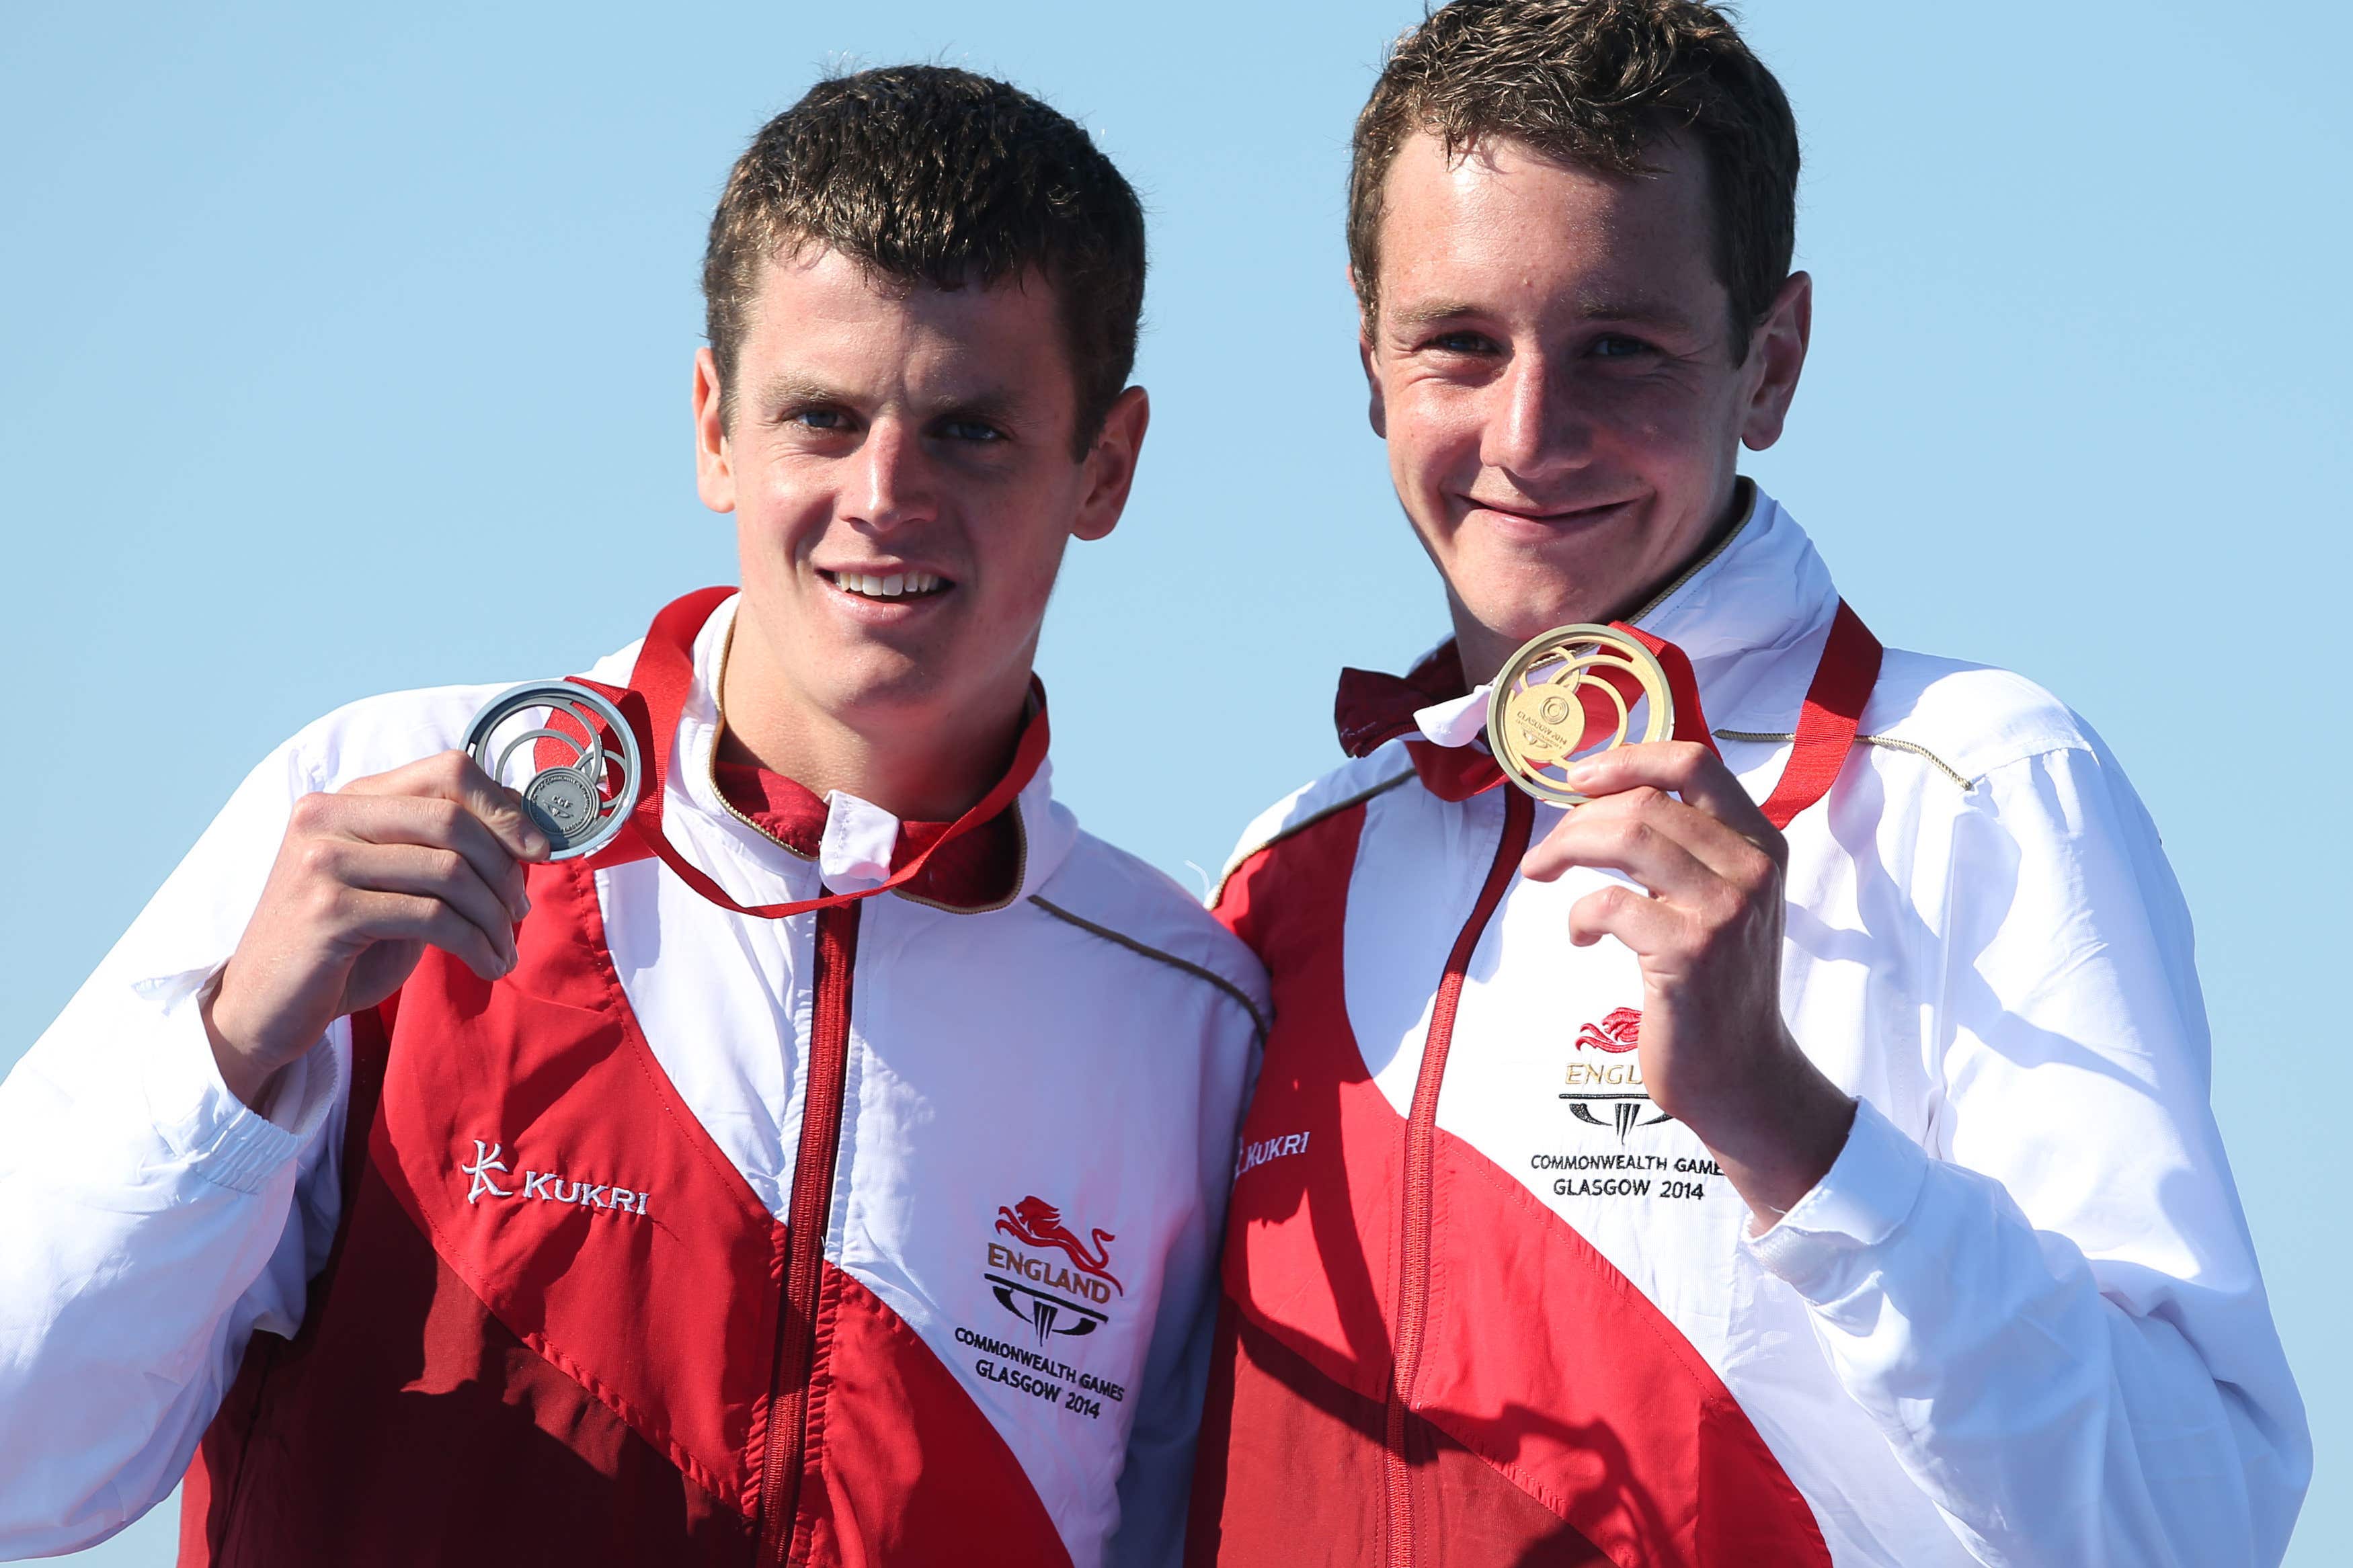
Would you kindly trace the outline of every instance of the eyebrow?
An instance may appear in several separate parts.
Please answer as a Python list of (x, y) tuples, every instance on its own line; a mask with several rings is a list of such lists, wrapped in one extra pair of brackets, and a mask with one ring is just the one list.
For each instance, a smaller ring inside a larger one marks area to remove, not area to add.
[(929, 411), (932, 417), (973, 417), (1007, 424), (1018, 424), (1027, 413), (1031, 400), (1024, 397), (1018, 389), (1008, 386), (982, 387), (966, 396), (950, 397), (933, 406)]
[[(1024, 416), (1031, 401), (1018, 388), (1002, 384), (979, 387), (967, 395), (950, 395), (928, 405), (924, 411), (928, 419), (948, 416), (975, 417), (1015, 424)], [(827, 405), (852, 405), (857, 400), (838, 386), (786, 374), (761, 384), (761, 407), (772, 409)]]
[(1425, 327), (1444, 321), (1485, 314), (1480, 307), (1466, 302), (1440, 301), (1409, 308), (1399, 308), (1384, 311), (1383, 315), (1389, 321), (1409, 328)]
[(1587, 296), (1577, 301), (1578, 313), (1589, 320), (1611, 321), (1668, 328), (1689, 329), (1694, 326), (1693, 319), (1679, 308), (1668, 302), (1637, 298), (1614, 300)]
[(840, 389), (820, 383), (787, 374), (773, 378), (761, 384), (759, 406), (769, 409), (795, 405), (834, 404), (846, 404), (851, 401)]
[[(1584, 319), (1689, 331), (1696, 325), (1684, 311), (1667, 302), (1636, 298), (1615, 300), (1588, 295), (1576, 300), (1577, 312)], [(1383, 312), (1387, 319), (1406, 329), (1425, 328), (1444, 322), (1479, 317), (1491, 313), (1483, 307), (1462, 300), (1442, 300)]]

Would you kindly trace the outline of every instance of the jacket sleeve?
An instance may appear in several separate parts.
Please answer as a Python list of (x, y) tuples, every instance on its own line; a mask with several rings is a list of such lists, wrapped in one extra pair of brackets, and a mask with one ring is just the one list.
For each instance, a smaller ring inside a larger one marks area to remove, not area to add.
[(258, 1329), (290, 1337), (300, 1324), (308, 1279), (322, 1265), (337, 1221), (339, 1131), (350, 1058), (344, 1025), (279, 1079), (263, 1115), (247, 1108), (221, 1083), (196, 1006), (247, 923), (282, 836), (291, 801), (312, 786), (292, 745), (258, 768), (87, 984), (0, 1086), (0, 1559), (65, 1552), (111, 1535), (171, 1493)]
[[(1119, 1486), (1121, 1521), (1105, 1558), (1111, 1568), (1174, 1568), (1180, 1560), (1202, 1406), (1205, 1400), (1218, 1299), (1210, 1267), (1210, 1290), (1165, 1291), (1147, 1361), (1147, 1383), (1134, 1393), (1138, 1402)], [(1215, 1247), (1206, 1248), (1213, 1267)]]
[(1187, 1217), (1167, 1252), (1155, 1327), (1137, 1402), (1118, 1489), (1122, 1520), (1105, 1555), (1109, 1568), (1174, 1568), (1181, 1561), (1196, 1453), (1221, 1293), (1219, 1271), (1225, 1221), (1244, 1110), (1259, 1068), (1267, 1005), (1263, 976), (1252, 963), (1250, 1010), (1222, 996), (1209, 1003), (1213, 1013), (1197, 1055), (1201, 1074), (1197, 1184)]
[(1778, 1226), (1749, 1244), (1754, 1258), (1801, 1294), (1836, 1373), (1972, 1553), (1985, 1564), (2148, 1565), (2218, 1568), (2279, 1562), (2310, 1475), (2310, 1444), (2210, 1105), (2210, 1047), (2187, 910), (2147, 816), (2108, 756), (2072, 746), (2023, 759), (1984, 776), (1953, 830), (1927, 1049), (1941, 1099), (1926, 1151), (1866, 1102), (1833, 1169)]

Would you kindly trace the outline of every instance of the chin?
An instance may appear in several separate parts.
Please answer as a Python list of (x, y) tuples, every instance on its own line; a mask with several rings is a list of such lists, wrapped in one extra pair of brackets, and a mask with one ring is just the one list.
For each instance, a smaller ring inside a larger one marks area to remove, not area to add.
[(1590, 617), (1564, 610), (1556, 612), (1526, 614), (1488, 623), (1494, 630), (1494, 635), (1505, 652), (1514, 650), (1538, 636), (1564, 626), (1587, 622)]
[(1564, 574), (1528, 572), (1526, 575), (1542, 579), (1524, 584), (1523, 591), (1505, 599), (1490, 598), (1486, 604), (1470, 603), (1476, 619), (1515, 646), (1543, 632), (1563, 625), (1605, 619), (1604, 610), (1612, 602), (1582, 582), (1564, 580)]
[(838, 680), (828, 694), (828, 704), (838, 716), (878, 719), (937, 710), (948, 700), (938, 680), (912, 670), (895, 678)]

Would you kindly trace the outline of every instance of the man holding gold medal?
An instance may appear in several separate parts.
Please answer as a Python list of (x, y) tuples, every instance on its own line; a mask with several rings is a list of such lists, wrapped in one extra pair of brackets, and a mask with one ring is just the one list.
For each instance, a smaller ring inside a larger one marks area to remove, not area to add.
[(1082, 833), (1048, 788), (1047, 712), (1029, 665), (1064, 547), (1110, 532), (1125, 502), (1148, 413), (1131, 370), (1144, 286), (1144, 218), (1128, 184), (1072, 122), (1000, 81), (920, 66), (828, 80), (764, 130), (735, 168), (712, 224), (694, 407), (701, 495), (736, 520), (744, 586), (690, 595), (578, 681), (409, 692), (354, 704), (306, 729), (259, 768), (0, 1093), (0, 1557), (67, 1551), (119, 1529), (183, 1479), (183, 1563), (1155, 1563), (1176, 1553), (1213, 1315), (1217, 1232), (1264, 1000), (1258, 964), (1175, 883)]
[(1808, 349), (1812, 285), (1790, 268), (1799, 149), (1786, 99), (1721, 14), (1684, 0), (1455, 0), (1399, 40), (1356, 126), (1347, 232), (1372, 413), (1404, 508), (1445, 584), (1455, 635), (1405, 678), (1345, 673), (1336, 714), (1350, 763), (1278, 805), (1246, 834), (1213, 903), (1270, 966), (1276, 1010), (1230, 1211), (1222, 1320), (1187, 1553), (1200, 1563), (1570, 1564), (2253, 1564), (2279, 1560), (2309, 1475), (2309, 1444), (2207, 1100), (2207, 1039), (2185, 911), (2148, 818), (2098, 737), (2050, 695), (2006, 672), (1880, 647), (1790, 514), (1736, 471), (1738, 453), (1778, 439)]

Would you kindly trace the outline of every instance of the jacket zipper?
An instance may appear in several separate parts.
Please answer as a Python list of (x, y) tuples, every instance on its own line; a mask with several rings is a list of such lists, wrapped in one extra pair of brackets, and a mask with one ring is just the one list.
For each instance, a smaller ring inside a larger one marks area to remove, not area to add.
[(761, 1490), (761, 1563), (780, 1565), (787, 1562), (795, 1533), (800, 1485), (807, 1453), (808, 1394), (818, 1356), (817, 1317), (842, 1118), (860, 903), (848, 903), (818, 910), (814, 945), (814, 1004), (803, 1118), (787, 1205), (786, 1256)]
[(1534, 808), (1529, 796), (1506, 786), (1503, 836), (1472, 911), (1455, 941), (1439, 987), (1419, 1069), (1406, 1132), (1402, 1247), (1398, 1325), (1387, 1417), (1385, 1474), (1388, 1511), (1388, 1562), (1391, 1568), (1411, 1568), (1413, 1537), (1407, 1445), (1409, 1401), (1419, 1370), (1429, 1288), (1430, 1235), (1435, 1113), (1458, 1005), (1471, 959), (1484, 931), (1512, 882), (1531, 839)]

